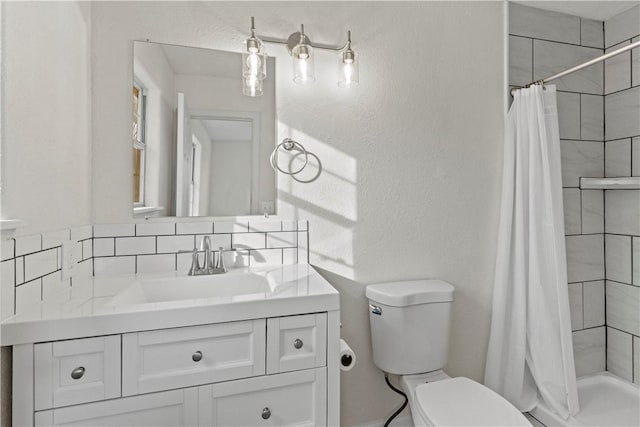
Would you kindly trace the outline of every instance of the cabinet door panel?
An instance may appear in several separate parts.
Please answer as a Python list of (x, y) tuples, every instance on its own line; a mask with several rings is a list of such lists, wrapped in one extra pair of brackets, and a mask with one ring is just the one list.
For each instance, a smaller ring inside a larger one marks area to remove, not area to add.
[(39, 410), (118, 397), (121, 395), (121, 359), (120, 348), (121, 340), (120, 335), (43, 343), (34, 345), (35, 409)]
[(326, 426), (326, 368), (319, 368), (307, 370), (241, 380), (226, 383), (203, 386), (199, 388), (199, 426), (223, 426), (227, 427), (246, 426)]
[(158, 427), (169, 426), (193, 426), (197, 424), (198, 393), (197, 388), (191, 388), (105, 401), (49, 410), (35, 413), (35, 426), (154, 426)]
[(265, 374), (265, 319), (243, 321), (133, 333), (123, 335), (123, 392), (124, 396), (242, 378)]
[(267, 373), (270, 374), (326, 366), (326, 335), (327, 313), (322, 313), (272, 318), (268, 318), (267, 337)]

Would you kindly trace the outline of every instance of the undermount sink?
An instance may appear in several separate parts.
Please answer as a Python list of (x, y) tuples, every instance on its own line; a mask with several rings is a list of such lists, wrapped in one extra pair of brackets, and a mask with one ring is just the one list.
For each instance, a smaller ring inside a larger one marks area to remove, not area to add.
[(263, 297), (274, 292), (276, 287), (273, 281), (268, 280), (267, 275), (251, 272), (241, 272), (216, 275), (163, 277), (138, 279), (115, 295), (107, 305), (114, 306), (168, 302), (173, 301), (204, 299), (244, 300), (259, 296)]

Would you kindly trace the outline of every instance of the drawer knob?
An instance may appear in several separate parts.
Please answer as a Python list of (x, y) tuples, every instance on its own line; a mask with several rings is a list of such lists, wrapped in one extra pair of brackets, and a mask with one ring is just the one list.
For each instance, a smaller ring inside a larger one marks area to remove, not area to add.
[(303, 341), (299, 339), (296, 339), (294, 342), (294, 347), (297, 349), (299, 349), (303, 347)]
[(203, 356), (201, 351), (195, 351), (192, 356), (192, 360), (195, 362), (199, 362), (202, 358)]
[(85, 372), (85, 368), (81, 366), (76, 368), (71, 371), (71, 378), (75, 380), (82, 378)]
[(270, 418), (271, 414), (270, 408), (266, 407), (262, 409), (262, 418), (266, 420)]

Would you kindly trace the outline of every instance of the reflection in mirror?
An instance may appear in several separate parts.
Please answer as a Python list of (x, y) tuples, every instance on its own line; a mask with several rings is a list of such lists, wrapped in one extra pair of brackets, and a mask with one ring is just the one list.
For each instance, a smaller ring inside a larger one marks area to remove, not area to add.
[(134, 216), (227, 216), (275, 214), (276, 181), (275, 174), (269, 163), (269, 156), (275, 144), (275, 58), (267, 59), (267, 74), (261, 98), (244, 96), (242, 92), (242, 80), (240, 75), (242, 55), (238, 53), (145, 42), (134, 42), (133, 115), (133, 200)]

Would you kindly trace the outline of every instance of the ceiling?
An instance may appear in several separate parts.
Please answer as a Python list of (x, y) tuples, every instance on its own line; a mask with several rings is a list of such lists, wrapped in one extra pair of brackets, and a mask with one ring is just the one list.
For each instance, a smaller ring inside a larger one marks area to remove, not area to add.
[(639, 4), (640, 1), (514, 1), (517, 3), (532, 7), (559, 12), (596, 20), (604, 21)]

